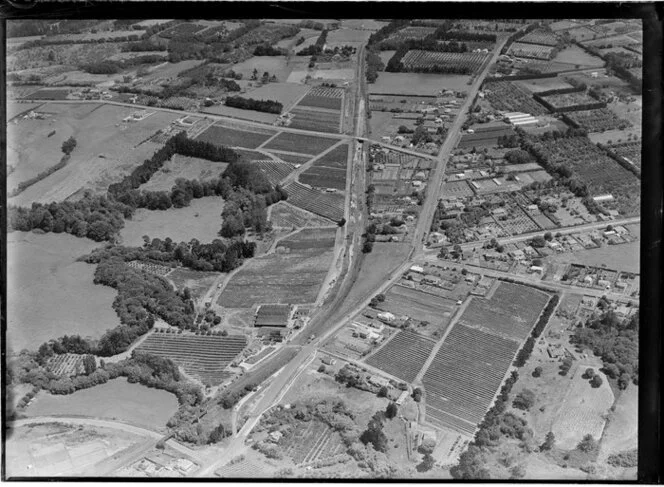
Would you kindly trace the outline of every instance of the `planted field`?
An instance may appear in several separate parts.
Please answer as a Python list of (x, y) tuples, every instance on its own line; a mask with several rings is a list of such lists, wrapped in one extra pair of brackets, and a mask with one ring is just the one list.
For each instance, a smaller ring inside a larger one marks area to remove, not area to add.
[(84, 337), (98, 338), (107, 330), (120, 325), (119, 319), (112, 307), (117, 292), (110, 287), (93, 285), (95, 266), (75, 261), (81, 256), (89, 253), (100, 245), (88, 239), (80, 239), (68, 234), (40, 234), (23, 232), (7, 233), (7, 316), (7, 326), (6, 345), (12, 351), (19, 352), (23, 349), (36, 350), (42, 343), (61, 336), (78, 334)]
[(311, 90), (297, 105), (329, 109), (341, 110), (344, 92), (344, 90), (340, 88), (334, 88), (318, 87)]
[(41, 89), (36, 91), (25, 97), (26, 99), (43, 100), (66, 100), (71, 90), (66, 88), (61, 89)]
[(335, 228), (306, 228), (280, 241), (277, 245), (277, 249), (282, 248), (288, 249), (289, 251), (300, 250), (322, 249), (334, 247), (337, 229)]
[(342, 144), (314, 162), (312, 166), (302, 173), (299, 179), (302, 183), (315, 187), (331, 188), (343, 191), (346, 187), (346, 169), (348, 161), (348, 144)]
[(129, 383), (125, 378), (117, 378), (89, 389), (79, 390), (72, 394), (66, 395), (54, 395), (44, 392), (39, 394), (25, 411), (27, 417), (60, 415), (64, 416), (81, 416), (122, 421), (139, 425), (151, 429), (163, 428), (169, 419), (177, 410), (179, 404), (175, 395), (165, 391), (147, 387), (142, 385)]
[(506, 124), (494, 125), (496, 126), (486, 127), (479, 126), (472, 129), (476, 132), (474, 133), (464, 133), (459, 142), (458, 147), (463, 148), (478, 146), (496, 146), (500, 137), (512, 135), (515, 133), (513, 127)]
[(524, 112), (536, 116), (548, 113), (546, 109), (532, 98), (531, 94), (526, 91), (517, 84), (509, 81), (496, 81), (485, 84), (485, 88), (486, 98), (496, 110), (508, 112)]
[(262, 257), (254, 258), (245, 263), (231, 279), (222, 293), (218, 301), (219, 305), (232, 308), (248, 308), (260, 303), (303, 304), (315, 302), (320, 288), (328, 272), (333, 256), (333, 247), (326, 247), (273, 253)]
[(284, 111), (289, 109), (293, 104), (310, 90), (310, 86), (298, 84), (280, 82), (278, 83), (269, 83), (251, 90), (246, 93), (247, 97), (260, 100), (265, 99), (273, 100), (283, 104)]
[(263, 147), (267, 150), (271, 149), (304, 154), (317, 154), (334, 145), (339, 140), (332, 138), (322, 137), (283, 132), (276, 137)]
[(294, 108), (289, 112), (293, 117), (289, 127), (298, 129), (331, 133), (340, 133), (340, 123), (341, 111), (325, 111), (311, 110), (303, 108)]
[(603, 67), (605, 64), (604, 60), (596, 56), (590, 54), (577, 45), (572, 45), (560, 51), (552, 60), (559, 63), (565, 63), (571, 65), (572, 69), (577, 67), (586, 68), (596, 68)]
[(78, 375), (84, 373), (85, 369), (83, 363), (84, 355), (71, 353), (67, 353), (63, 354), (58, 354), (49, 359), (46, 367), (49, 371), (58, 376), (63, 377), (68, 377)]
[(435, 324), (443, 323), (447, 326), (454, 307), (454, 301), (438, 296), (395, 284), (386, 295), (386, 300), (378, 305), (380, 309), (391, 313), (397, 316), (405, 315), (415, 320), (422, 321), (426, 321)]
[(279, 162), (271, 160), (261, 160), (257, 161), (254, 161), (266, 175), (269, 181), (274, 185), (278, 184), (282, 180), (296, 168), (292, 165), (284, 162)]
[(631, 126), (630, 122), (626, 120), (622, 120), (615, 115), (612, 111), (606, 108), (591, 110), (583, 110), (571, 112), (566, 115), (576, 126), (586, 129), (589, 132), (603, 132), (607, 130), (612, 130), (617, 129), (622, 130)]
[(300, 165), (305, 163), (312, 158), (310, 156), (293, 154), (285, 153), (285, 152), (267, 151), (272, 155), (288, 163), (296, 165)]
[(542, 96), (542, 99), (551, 105), (555, 109), (572, 109), (578, 107), (579, 110), (584, 110), (584, 107), (588, 105), (593, 105), (599, 102), (584, 92), (573, 92), (575, 93), (556, 94), (554, 95)]
[(173, 187), (177, 179), (182, 178), (188, 180), (195, 179), (201, 181), (217, 178), (221, 175), (228, 165), (227, 163), (215, 162), (199, 158), (182, 156), (177, 153), (169, 160), (151, 177), (149, 181), (139, 187), (141, 190), (152, 191), (170, 191)]
[(307, 464), (312, 463), (318, 460), (324, 460), (345, 453), (346, 449), (339, 434), (335, 432), (327, 425), (319, 421), (310, 421), (300, 427), (294, 428), (293, 433), (282, 439), (279, 443), (279, 447), (284, 449), (284, 454), (292, 459), (296, 465)]
[(416, 50), (411, 50), (403, 57), (402, 62), (405, 68), (409, 70), (414, 70), (439, 66), (452, 67), (467, 70), (468, 74), (476, 72), (482, 65), (489, 55), (486, 53), (463, 53), (435, 52)]
[(384, 371), (409, 383), (413, 382), (431, 353), (435, 345), (434, 341), (418, 334), (408, 331), (400, 331), (381, 348), (370, 356), (366, 361), (367, 364)]
[(474, 193), (468, 183), (464, 180), (465, 181), (451, 181), (445, 182), (442, 188), (441, 193), (441, 197), (444, 199), (461, 198), (469, 196), (473, 196)]
[(572, 88), (572, 86), (561, 78), (557, 77), (552, 78), (546, 78), (526, 80), (520, 80), (516, 82), (516, 84), (532, 93), (537, 93), (539, 92), (557, 89), (565, 89)]
[(262, 132), (245, 131), (214, 125), (195, 138), (199, 140), (212, 143), (216, 145), (221, 145), (235, 147), (243, 147), (251, 149), (255, 149), (271, 137), (275, 133), (266, 131)]
[(556, 51), (554, 47), (546, 45), (541, 45), (517, 42), (515, 42), (509, 47), (508, 54), (514, 56), (524, 58), (532, 58), (536, 59), (549, 60), (554, 56)]
[(177, 365), (182, 366), (186, 373), (200, 380), (205, 384), (217, 385), (229, 375), (223, 371), (246, 346), (246, 337), (242, 335), (214, 336), (187, 334), (151, 333), (140, 345), (137, 350), (173, 360)]
[(295, 227), (306, 227), (327, 226), (334, 225), (335, 222), (294, 206), (286, 202), (282, 201), (270, 207), (270, 216), (269, 220), (274, 227), (290, 228)]
[(548, 46), (555, 46), (558, 44), (559, 40), (555, 34), (551, 32), (537, 29), (530, 32), (524, 36), (519, 39), (519, 43), (526, 43), (543, 45)]
[(423, 376), (423, 381), (426, 397), (426, 421), (436, 426), (443, 426), (467, 435), (473, 435), (477, 425), (483, 418), (491, 404), (518, 349), (517, 343), (486, 332), (456, 323)]
[(432, 27), (408, 26), (396, 32), (391, 36), (390, 35), (389, 40), (422, 39), (435, 32), (436, 28)]
[(467, 90), (470, 77), (466, 75), (439, 74), (419, 73), (397, 73), (381, 72), (375, 83), (368, 85), (369, 94), (392, 94), (415, 95), (424, 95), (433, 96), (442, 89), (446, 89), (463, 92)]
[(474, 296), (457, 323), (484, 331), (519, 343), (526, 338), (549, 299), (549, 295), (532, 287), (504, 282), (500, 282), (498, 287), (490, 299), (480, 299)]
[(289, 202), (294, 205), (336, 222), (341, 220), (344, 215), (344, 197), (340, 195), (336, 194), (325, 193), (308, 187), (297, 182), (293, 182), (288, 185), (285, 188), (289, 195)]

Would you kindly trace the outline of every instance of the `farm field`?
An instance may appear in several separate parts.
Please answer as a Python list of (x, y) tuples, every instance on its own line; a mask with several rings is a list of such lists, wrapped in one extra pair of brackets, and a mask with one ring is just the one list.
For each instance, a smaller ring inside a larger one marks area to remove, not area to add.
[[(36, 109), (42, 105), (42, 103), (36, 102), (37, 103), (14, 102), (8, 99), (6, 107), (6, 119), (8, 122), (18, 115), (25, 112)], [(8, 133), (9, 131), (11, 126), (8, 126)]]
[(188, 207), (178, 208), (171, 208), (167, 210), (156, 210), (138, 209), (131, 220), (125, 221), (125, 225), (120, 234), (124, 245), (129, 246), (141, 246), (143, 242), (142, 236), (147, 235), (151, 238), (157, 238), (164, 239), (169, 237), (176, 242), (188, 242), (195, 237), (202, 243), (208, 243), (217, 238), (222, 223), (221, 214), (224, 203), (222, 197), (210, 196), (198, 199), (193, 199)]
[(518, 39), (520, 43), (527, 43), (544, 45), (549, 46), (556, 46), (559, 41), (556, 35), (550, 32), (543, 30), (537, 30), (537, 29)]
[(302, 173), (299, 179), (302, 183), (307, 184), (313, 187), (320, 187), (333, 188), (342, 191), (346, 190), (346, 170), (348, 159), (348, 144), (342, 144), (322, 157), (314, 161), (313, 165)]
[(553, 57), (554, 51), (554, 47), (545, 45), (540, 45), (527, 43), (513, 42), (507, 53), (513, 56), (525, 58), (532, 58), (536, 59), (549, 60)]
[(292, 68), (287, 61), (285, 56), (254, 56), (247, 60), (233, 65), (231, 69), (236, 72), (243, 75), (243, 79), (247, 80), (251, 78), (254, 68), (258, 71), (260, 77), (264, 72), (268, 72), (272, 75), (275, 75), (280, 83), (286, 82)]
[(302, 97), (306, 95), (310, 90), (310, 86), (281, 82), (277, 83), (269, 83), (260, 87), (247, 91), (245, 96), (250, 98), (262, 100), (263, 99), (276, 101), (282, 103), (285, 112)]
[(526, 91), (517, 84), (509, 81), (494, 81), (489, 83), (485, 83), (484, 87), (486, 94), (486, 98), (496, 110), (508, 112), (522, 112), (530, 114), (534, 116), (547, 114), (549, 112), (539, 103), (533, 99), (531, 94)]
[(271, 137), (276, 132), (264, 131), (244, 131), (217, 125), (213, 125), (202, 133), (195, 139), (219, 145), (235, 147), (243, 147), (251, 149), (255, 149)]
[(435, 426), (443, 426), (468, 435), (472, 435), (491, 404), (518, 349), (517, 343), (483, 331), (465, 326), (460, 321), (454, 326), (423, 376), (423, 381), (426, 397), (426, 421)]
[(304, 106), (327, 109), (340, 110), (343, 102), (344, 90), (339, 88), (329, 88), (321, 87), (312, 89), (298, 104), (298, 106)]
[(628, 142), (610, 146), (610, 150), (616, 154), (626, 159), (637, 166), (639, 168), (641, 168), (641, 157), (642, 147), (640, 142)]
[(296, 465), (309, 464), (319, 460), (327, 459), (345, 453), (346, 449), (339, 434), (335, 432), (327, 425), (319, 421), (313, 420), (294, 429), (292, 433), (280, 440), (279, 445), (284, 451), (285, 455), (291, 458)]
[(290, 152), (294, 152), (304, 154), (317, 154), (334, 145), (339, 140), (335, 138), (321, 137), (311, 135), (307, 135), (283, 132), (266, 144), (263, 148), (267, 150), (278, 150)]
[(416, 333), (408, 331), (399, 331), (396, 335), (377, 351), (364, 361), (369, 365), (384, 371), (409, 383), (413, 382), (434, 348), (435, 342)]
[(271, 160), (259, 160), (254, 162), (254, 164), (258, 165), (265, 174), (270, 182), (274, 185), (278, 184), (282, 180), (296, 168), (294, 166), (288, 163), (278, 162)]
[(330, 48), (337, 46), (341, 47), (345, 45), (358, 46), (366, 42), (371, 34), (371, 32), (367, 30), (363, 30), (346, 28), (339, 29), (330, 31), (327, 38), (327, 43)]
[(503, 123), (492, 125), (483, 124), (473, 127), (474, 133), (464, 133), (461, 137), (457, 147), (464, 148), (478, 146), (493, 146), (497, 145), (498, 139), (503, 136), (508, 136), (514, 134), (514, 130), (511, 125)]
[(178, 178), (183, 178), (188, 180), (195, 179), (202, 181), (218, 178), (229, 164), (221, 163), (193, 157), (188, 157), (176, 154), (169, 160), (152, 176), (148, 182), (140, 186), (140, 190), (153, 191), (170, 191)]
[(52, 395), (46, 392), (40, 392), (25, 411), (26, 416), (30, 417), (59, 415), (66, 416), (81, 416), (122, 421), (154, 430), (162, 429), (170, 417), (174, 414), (178, 407), (178, 402), (176, 396), (166, 391), (150, 388), (139, 384), (131, 384), (124, 378), (117, 378), (89, 389), (83, 389), (69, 395)]
[[(134, 113), (136, 109), (107, 105), (85, 104), (52, 104), (42, 105), (40, 112), (53, 113), (50, 117), (44, 120), (24, 121), (37, 124), (29, 136), (10, 135), (10, 146), (24, 157), (15, 164), (17, 176), (21, 166), (34, 168), (30, 174), (35, 174), (43, 169), (44, 154), (52, 154), (48, 168), (59, 162), (62, 154), (60, 147), (63, 141), (72, 136), (78, 141), (66, 166), (33, 185), (11, 200), (12, 205), (28, 206), (34, 201), (44, 203), (63, 200), (83, 189), (91, 189), (97, 192), (106, 190), (108, 185), (119, 181), (136, 166), (151, 156), (160, 147), (145, 140), (177, 118), (176, 114), (157, 111), (140, 122), (123, 123), (122, 119)], [(56, 134), (49, 138), (47, 134), (56, 129)]]
[(436, 325), (445, 324), (440, 333), (442, 334), (449, 323), (454, 307), (454, 301), (438, 296), (395, 284), (385, 296), (385, 301), (378, 305), (379, 309), (390, 312), (396, 316), (405, 315), (415, 320), (422, 321), (426, 321)]
[(138, 350), (173, 360), (177, 364), (183, 368), (185, 372), (207, 385), (216, 385), (229, 375), (223, 371), (245, 347), (247, 341), (244, 335), (215, 336), (195, 335), (189, 333), (185, 334), (159, 333), (153, 332), (139, 345)]
[(272, 155), (288, 163), (300, 165), (305, 163), (312, 158), (311, 156), (307, 156), (274, 151), (267, 151)]
[(456, 66), (468, 69), (471, 74), (477, 72), (489, 55), (486, 53), (464, 53), (434, 52), (415, 50), (411, 50), (402, 59), (403, 64), (406, 69), (415, 69), (433, 66)]
[(340, 221), (344, 214), (344, 199), (342, 195), (325, 193), (308, 187), (296, 182), (292, 182), (284, 188), (289, 193), (289, 202), (294, 205), (301, 208), (334, 221)]
[(597, 101), (584, 92), (572, 92), (574, 93), (557, 94), (542, 96), (542, 99), (550, 104), (555, 109), (571, 109), (583, 105), (597, 104)]
[(601, 438), (606, 421), (604, 417), (614, 401), (614, 395), (606, 377), (602, 372), (596, 371), (603, 379), (602, 385), (598, 388), (591, 387), (586, 379), (583, 379), (581, 371), (587, 367), (580, 363), (575, 375), (572, 379), (572, 384), (562, 402), (556, 418), (551, 427), (556, 439), (557, 448), (573, 450), (586, 434), (591, 434), (596, 439)]
[[(333, 237), (320, 240), (326, 246), (322, 246), (314, 241), (304, 242), (298, 237), (306, 237), (306, 234), (296, 235), (280, 242), (279, 247), (297, 246), (293, 250), (277, 252), (249, 260), (231, 279), (218, 300), (219, 305), (231, 308), (247, 308), (259, 303), (290, 304), (302, 304), (315, 302), (320, 288), (332, 262), (335, 228), (326, 232)], [(262, 286), (255, 286), (260, 281)]]
[(474, 296), (457, 323), (470, 327), (476, 328), (519, 343), (528, 336), (540, 313), (549, 300), (549, 295), (543, 292), (527, 286), (503, 282), (501, 282), (490, 299), (482, 299)]
[(252, 110), (247, 110), (228, 106), (221, 104), (203, 108), (201, 113), (206, 113), (234, 118), (237, 119), (258, 122), (268, 124), (273, 124), (277, 119), (278, 115), (276, 114), (263, 112)]
[(578, 46), (573, 45), (562, 50), (552, 59), (554, 62), (570, 64), (575, 67), (578, 65), (582, 68), (604, 67), (605, 63), (601, 58), (591, 55)]
[(611, 414), (610, 418), (606, 426), (600, 447), (600, 459), (608, 457), (608, 455), (627, 451), (638, 448), (638, 387), (631, 383), (626, 390), (622, 391), (615, 403), (615, 409)]
[(422, 95), (435, 96), (437, 92), (444, 89), (465, 92), (468, 88), (468, 83), (470, 76), (462, 75), (415, 73), (395, 73), (381, 72), (378, 77), (375, 83), (368, 85), (369, 94), (391, 94), (414, 95)]
[(602, 108), (594, 110), (584, 110), (567, 113), (567, 117), (580, 127), (585, 129), (589, 132), (602, 132), (617, 129), (623, 130), (631, 125), (628, 121), (619, 119), (613, 112), (606, 108)]
[(77, 258), (90, 252), (100, 245), (87, 239), (80, 239), (67, 234), (49, 234), (41, 235), (34, 233), (15, 232), (7, 234), (7, 347), (16, 353), (25, 348), (35, 351), (43, 342), (68, 334), (76, 334), (98, 338), (107, 330), (120, 325), (119, 319), (112, 307), (117, 292), (110, 287), (93, 285), (94, 266), (81, 262), (75, 262)]
[(296, 108), (291, 109), (290, 113), (293, 117), (289, 127), (297, 129), (321, 132), (336, 133), (340, 133), (340, 121), (341, 111), (326, 111), (301, 108)]

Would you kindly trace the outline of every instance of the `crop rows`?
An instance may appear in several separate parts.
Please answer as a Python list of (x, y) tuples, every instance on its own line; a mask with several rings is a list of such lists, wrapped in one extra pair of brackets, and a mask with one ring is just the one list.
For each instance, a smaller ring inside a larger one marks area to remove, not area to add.
[(165, 276), (171, 272), (173, 268), (160, 265), (156, 264), (147, 263), (139, 261), (131, 261), (126, 263), (128, 266), (136, 269), (140, 269), (153, 274), (160, 276)]
[(143, 343), (139, 346), (138, 350), (162, 357), (170, 359), (183, 368), (189, 374), (200, 379), (203, 383), (219, 384), (228, 374), (223, 371), (246, 346), (246, 337), (241, 335), (229, 336), (215, 336), (180, 334), (160, 334), (154, 333), (149, 335)]
[(461, 68), (467, 68), (472, 72), (476, 71), (481, 67), (488, 55), (487, 53), (462, 53), (440, 52), (435, 52), (416, 50), (411, 50), (403, 57), (402, 64), (408, 69), (416, 69), (439, 65), (444, 66), (453, 66)]
[(293, 182), (285, 187), (289, 197), (288, 201), (292, 204), (299, 207), (335, 221), (339, 221), (343, 218), (344, 212), (343, 206), (344, 204), (344, 197), (339, 195), (324, 193), (308, 187), (297, 182)]
[(298, 105), (330, 109), (341, 110), (343, 100), (344, 90), (337, 88), (318, 87), (313, 89), (302, 98)]
[(549, 60), (554, 56), (556, 51), (554, 47), (543, 45), (531, 44), (516, 42), (509, 47), (508, 54), (519, 57), (526, 58), (531, 58), (545, 60)]
[(535, 101), (529, 93), (515, 83), (503, 81), (496, 81), (485, 84), (486, 97), (493, 107), (497, 110), (508, 112), (522, 112), (537, 116), (548, 113), (542, 105)]
[(198, 140), (212, 143), (216, 145), (222, 145), (234, 147), (242, 147), (255, 149), (271, 137), (274, 133), (262, 133), (239, 130), (213, 125), (199, 135), (196, 139)]
[(610, 110), (606, 108), (599, 108), (601, 109), (576, 111), (566, 114), (567, 117), (580, 127), (585, 129), (589, 132), (602, 132), (608, 130), (618, 129), (622, 130), (631, 126), (629, 121), (620, 119)]
[(310, 110), (302, 108), (293, 108), (290, 112), (293, 116), (289, 127), (298, 129), (321, 132), (336, 133), (340, 133), (340, 118), (341, 112), (326, 112)]
[(78, 375), (84, 372), (83, 361), (84, 355), (69, 353), (64, 354), (56, 354), (48, 361), (47, 368), (49, 371), (58, 376), (66, 377)]
[(336, 228), (331, 228), (309, 228), (303, 229), (296, 233), (280, 241), (277, 246), (285, 247), (291, 250), (325, 249), (334, 247), (336, 236)]
[(329, 188), (344, 191), (346, 188), (346, 170), (326, 167), (311, 167), (307, 169), (300, 175), (298, 180), (304, 184), (320, 188)]
[(599, 102), (584, 92), (572, 92), (574, 93), (554, 94), (555, 95), (542, 96), (542, 99), (555, 108), (558, 109), (595, 104)]
[(459, 320), (461, 324), (499, 335), (507, 339), (511, 339), (520, 342), (529, 334), (539, 315), (549, 299), (549, 295), (530, 287), (516, 284), (501, 282), (491, 298), (487, 299), (473, 298)]
[(217, 476), (224, 478), (233, 478), (248, 479), (268, 477), (269, 475), (260, 465), (248, 460), (244, 460), (233, 464), (228, 464), (220, 468), (215, 472)]
[(326, 425), (318, 421), (308, 421), (306, 428), (297, 428), (286, 442), (285, 455), (290, 457), (296, 465), (314, 462), (317, 460), (332, 457), (344, 452), (345, 449), (338, 434), (334, 432)]
[(292, 133), (283, 132), (266, 144), (263, 148), (267, 150), (278, 150), (303, 154), (317, 154), (334, 145), (339, 140), (332, 138), (322, 137)]
[(400, 331), (384, 346), (366, 360), (367, 364), (384, 371), (409, 383), (413, 382), (431, 353), (435, 344), (435, 342), (416, 333), (408, 331)]
[(332, 221), (309, 212), (285, 202), (280, 202), (272, 206), (270, 217), (270, 221), (274, 227), (282, 227), (286, 228), (314, 226), (325, 226), (335, 224)]
[(437, 28), (431, 27), (408, 26), (396, 32), (390, 36), (388, 40), (393, 41), (391, 40), (423, 39), (434, 32)]
[(278, 162), (271, 160), (260, 160), (255, 162), (266, 175), (271, 184), (276, 185), (295, 169), (290, 163)]
[(476, 133), (469, 134), (467, 133), (463, 134), (458, 145), (459, 147), (486, 146), (491, 146), (496, 145), (499, 137), (513, 135), (515, 130), (509, 125), (505, 125), (504, 127), (492, 127), (491, 130), (482, 130), (476, 129)]
[(469, 435), (473, 434), (477, 424), (481, 422), (503, 380), (505, 374), (511, 364), (518, 347), (516, 342), (457, 323), (447, 337), (423, 376), (423, 383), (426, 393), (426, 415), (439, 424)]
[(526, 43), (543, 45), (550, 46), (556, 46), (559, 41), (556, 35), (550, 32), (546, 31), (538, 30), (534, 30), (518, 40), (521, 43)]

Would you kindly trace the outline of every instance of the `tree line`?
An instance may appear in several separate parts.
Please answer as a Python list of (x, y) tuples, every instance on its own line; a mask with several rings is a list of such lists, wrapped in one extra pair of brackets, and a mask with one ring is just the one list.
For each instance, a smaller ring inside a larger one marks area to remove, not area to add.
[(228, 96), (225, 101), (225, 105), (236, 108), (248, 110), (252, 110), (269, 113), (280, 114), (283, 108), (283, 104), (273, 100), (259, 100), (237, 96)]
[(322, 52), (327, 40), (328, 31), (324, 29), (319, 36), (315, 43), (303, 49), (296, 53), (296, 55), (301, 56), (312, 56), (320, 54)]

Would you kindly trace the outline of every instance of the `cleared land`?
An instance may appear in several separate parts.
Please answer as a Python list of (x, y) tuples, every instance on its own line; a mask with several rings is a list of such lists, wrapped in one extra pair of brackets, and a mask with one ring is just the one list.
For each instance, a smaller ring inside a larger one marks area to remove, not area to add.
[(197, 140), (208, 142), (218, 145), (222, 145), (234, 147), (242, 147), (251, 149), (255, 149), (271, 137), (275, 133), (267, 131), (256, 132), (233, 129), (216, 125), (213, 125), (197, 137)]
[(299, 304), (315, 302), (319, 290), (324, 280), (332, 261), (334, 241), (336, 229), (316, 230), (315, 234), (301, 232), (279, 243), (279, 247), (288, 247), (288, 249), (252, 259), (243, 265), (239, 271), (231, 279), (218, 300), (219, 305), (232, 308), (248, 308), (260, 303)]
[(286, 110), (295, 103), (310, 90), (310, 86), (287, 83), (270, 83), (249, 91), (246, 94), (247, 97), (261, 100), (263, 99), (276, 101), (282, 103), (285, 110)]
[(173, 208), (166, 210), (154, 210), (140, 209), (136, 211), (132, 219), (125, 222), (125, 227), (120, 231), (124, 246), (139, 246), (143, 244), (142, 236), (147, 235), (151, 238), (157, 238), (164, 239), (169, 236), (175, 242), (183, 241), (188, 242), (194, 237), (204, 244), (217, 238), (222, 223), (221, 214), (224, 202), (220, 197), (211, 196), (190, 201), (190, 206), (182, 208)]
[(41, 235), (34, 233), (14, 232), (7, 235), (7, 347), (16, 352), (25, 348), (35, 350), (45, 341), (67, 334), (76, 334), (98, 338), (107, 330), (119, 325), (119, 319), (111, 306), (117, 292), (109, 287), (92, 285), (95, 266), (75, 261), (80, 256), (90, 252), (99, 245), (87, 239), (80, 239), (67, 234), (49, 234)]
[(171, 359), (177, 364), (183, 367), (186, 373), (200, 380), (205, 384), (216, 385), (229, 375), (223, 371), (246, 346), (246, 339), (245, 335), (213, 336), (186, 334), (152, 333), (142, 342), (138, 349), (155, 355)]
[(281, 201), (270, 208), (270, 220), (275, 227), (310, 227), (335, 225), (335, 222), (312, 213), (292, 205), (284, 201)]
[(446, 75), (419, 73), (393, 73), (381, 72), (378, 77), (375, 83), (368, 85), (370, 94), (391, 94), (414, 95), (434, 95), (441, 90), (452, 90), (465, 92), (468, 88), (468, 82), (471, 76), (459, 75)]
[(407, 382), (412, 383), (434, 348), (435, 342), (416, 333), (408, 331), (400, 331), (384, 346), (372, 355), (366, 361), (367, 364), (382, 370)]
[(44, 392), (40, 393), (25, 411), (28, 417), (60, 415), (67, 416), (82, 416), (115, 420), (131, 423), (151, 429), (162, 428), (178, 408), (177, 398), (171, 393), (137, 384), (131, 384), (124, 378), (117, 378), (89, 389), (83, 389), (69, 395), (54, 395)]
[(195, 179), (203, 181), (219, 177), (228, 165), (227, 163), (214, 162), (199, 158), (182, 156), (177, 153), (168, 161), (153, 175), (149, 181), (141, 186), (140, 189), (151, 191), (170, 191), (178, 178), (183, 178), (188, 180)]

